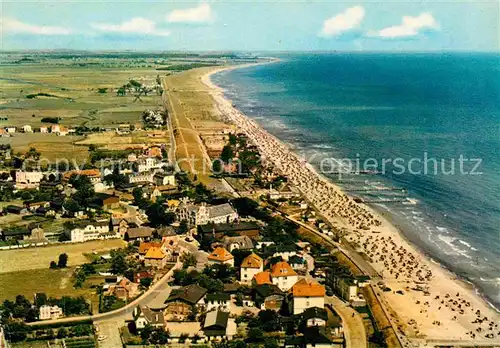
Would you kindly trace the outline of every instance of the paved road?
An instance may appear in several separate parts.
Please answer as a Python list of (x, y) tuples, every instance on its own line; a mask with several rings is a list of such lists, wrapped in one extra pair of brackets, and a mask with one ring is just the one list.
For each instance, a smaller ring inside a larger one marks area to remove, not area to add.
[(361, 315), (347, 304), (336, 297), (326, 297), (326, 303), (331, 304), (342, 320), (344, 329), (344, 334), (347, 348), (363, 348), (368, 346), (367, 336)]
[(121, 308), (114, 311), (88, 316), (69, 317), (52, 320), (48, 320), (26, 323), (31, 326), (36, 326), (50, 324), (80, 321), (88, 320), (91, 319), (96, 322), (99, 322), (111, 320), (123, 320), (123, 321), (131, 319), (134, 308), (140, 305), (147, 305), (152, 302), (157, 302), (158, 297), (167, 296), (169, 289), (168, 282), (171, 278), (166, 275), (162, 278), (147, 291), (138, 298)]

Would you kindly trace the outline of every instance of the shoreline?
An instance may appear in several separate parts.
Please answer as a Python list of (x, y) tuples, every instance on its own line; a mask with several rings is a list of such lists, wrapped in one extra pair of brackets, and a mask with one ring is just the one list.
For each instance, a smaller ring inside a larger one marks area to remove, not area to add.
[[(475, 308), (488, 312), (498, 323), (498, 311), (481, 293), (473, 283), (456, 274), (408, 239), (400, 228), (385, 214), (370, 206), (362, 203), (361, 207), (381, 221), (380, 227), (373, 227), (374, 231), (384, 229), (372, 235), (369, 230), (361, 232), (363, 235), (348, 241), (360, 244), (370, 242), (370, 239), (379, 235), (391, 238), (391, 243), (395, 242), (398, 247), (402, 247), (416, 255), (418, 259), (433, 275), (433, 279), (424, 283), (435, 293), (442, 294), (456, 292), (465, 293), (466, 300)], [(254, 120), (248, 117), (234, 107), (231, 101), (225, 98), (224, 89), (214, 84), (211, 80), (211, 76), (219, 72), (252, 66), (273, 63), (281, 60), (276, 61), (217, 68), (205, 74), (201, 77), (202, 82), (209, 88), (216, 104), (223, 115), (227, 113), (231, 114), (233, 123), (241, 128), (241, 125), (234, 121), (238, 118), (242, 120), (246, 119), (250, 126), (260, 128), (260, 132), (267, 137), (274, 138), (273, 141), (282, 145), (291, 155), (296, 160), (301, 161), (300, 157), (281, 141), (265, 130)], [(307, 168), (330, 188), (331, 186), (340, 195), (349, 197), (342, 189), (316, 170), (309, 163), (305, 163)], [(388, 271), (386, 266), (370, 262), (374, 269), (383, 274), (383, 282), (391, 285), (401, 283), (409, 286), (413, 281), (402, 282), (386, 276), (383, 273)], [(420, 308), (420, 314), (423, 314), (421, 308), (405, 301), (401, 309), (390, 306), (399, 316), (404, 307), (412, 307), (411, 312), (417, 312)], [(423, 323), (425, 327), (417, 324), (414, 331), (417, 337), (420, 331), (419, 327), (428, 332), (430, 323)], [(351, 226), (347, 223), (345, 227), (351, 230), (349, 235), (355, 235), (360, 233), (358, 228)], [(453, 336), (447, 338), (473, 340), (463, 334), (457, 337), (455, 333), (449, 332)], [(325, 203), (320, 200), (320, 204), (311, 202), (319, 211), (323, 211), (321, 205)], [(465, 321), (461, 320), (461, 327), (469, 329), (471, 325), (466, 325)], [(326, 216), (330, 223), (338, 224), (340, 220), (332, 220)], [(393, 299), (386, 298), (392, 296), (384, 296), (392, 305)], [(433, 335), (424, 335), (431, 340)], [(409, 317), (418, 316), (411, 313), (410, 312)], [(490, 342), (497, 342), (498, 338)], [(231, 116), (225, 115), (230, 120)], [(350, 204), (348, 199), (345, 204)], [(422, 320), (420, 317), (417, 321)], [(254, 141), (253, 137), (249, 134)]]

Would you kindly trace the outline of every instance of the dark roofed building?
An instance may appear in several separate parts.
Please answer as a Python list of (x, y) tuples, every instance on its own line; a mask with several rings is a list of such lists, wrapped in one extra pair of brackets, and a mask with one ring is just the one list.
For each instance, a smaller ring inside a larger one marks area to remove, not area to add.
[(254, 300), (256, 307), (262, 310), (269, 309), (275, 310), (279, 310), (282, 306), (285, 299), (285, 293), (277, 286), (273, 284), (262, 284), (254, 287)]
[(229, 311), (230, 301), (230, 294), (228, 293), (215, 293), (211, 294), (207, 294), (205, 298), (205, 302), (207, 311), (209, 311), (213, 309), (224, 311)]
[(166, 307), (165, 314), (169, 316), (168, 320), (177, 319), (181, 320), (190, 315), (192, 306), (200, 306), (205, 304), (204, 298), (208, 290), (196, 284), (192, 284), (187, 286), (180, 288), (172, 290), (169, 296), (165, 301)]
[(145, 306), (137, 306), (134, 311), (134, 321), (138, 330), (142, 329), (149, 325), (156, 328), (160, 327), (160, 328), (165, 326), (165, 321), (163, 313), (160, 311), (152, 311), (149, 307)]
[(260, 227), (257, 223), (253, 222), (241, 222), (237, 223), (210, 224), (198, 226), (199, 231), (202, 235), (204, 239), (209, 240), (216, 239), (220, 239), (226, 235), (231, 236), (246, 236), (256, 240), (259, 237)]
[(13, 205), (9, 205), (4, 208), (4, 209), (7, 213), (14, 214), (26, 214), (28, 211), (25, 207)]
[(150, 239), (153, 233), (154, 229), (149, 227), (138, 227), (134, 228), (128, 228), (126, 232), (125, 233), (125, 240), (143, 240)]
[(328, 319), (328, 314), (326, 309), (318, 307), (311, 307), (307, 309), (297, 317), (301, 318), (301, 326), (303, 327), (326, 326)]
[(24, 239), (25, 236), (30, 236), (31, 234), (30, 230), (27, 227), (23, 226), (16, 226), (16, 227), (5, 229), (1, 232), (3, 241), (4, 240), (15, 240)]
[(221, 339), (226, 338), (231, 339), (233, 335), (232, 330), (230, 326), (229, 312), (219, 311), (212, 311), (207, 313), (203, 327), (203, 331), (205, 335), (210, 339), (220, 338)]

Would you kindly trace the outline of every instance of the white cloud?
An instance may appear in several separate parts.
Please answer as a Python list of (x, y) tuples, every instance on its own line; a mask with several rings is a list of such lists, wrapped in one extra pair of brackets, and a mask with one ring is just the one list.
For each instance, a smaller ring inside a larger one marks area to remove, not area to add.
[(168, 14), (167, 19), (168, 22), (177, 23), (205, 23), (213, 21), (213, 17), (210, 5), (206, 3), (202, 3), (198, 6), (193, 8), (181, 9), (174, 10)]
[(3, 32), (40, 35), (68, 35), (72, 33), (70, 29), (62, 27), (52, 26), (43, 26), (35, 25), (24, 23), (16, 19), (12, 18), (0, 18), (0, 25)]
[(402, 22), (400, 25), (393, 26), (385, 28), (379, 31), (369, 32), (368, 36), (374, 37), (389, 38), (393, 38), (410, 37), (418, 35), (422, 30), (435, 30), (439, 29), (438, 23), (430, 13), (421, 13), (418, 17), (404, 16), (403, 15)]
[(355, 6), (345, 10), (345, 11), (339, 14), (324, 21), (322, 30), (319, 35), (325, 37), (332, 37), (337, 36), (345, 32), (349, 31), (358, 27), (364, 18), (365, 14), (365, 9), (361, 6)]
[(155, 22), (144, 18), (139, 17), (135, 17), (128, 21), (123, 22), (120, 24), (98, 23), (92, 23), (91, 26), (95, 29), (106, 32), (120, 33), (125, 34), (140, 34), (160, 36), (166, 36), (171, 35), (169, 31), (157, 30)]

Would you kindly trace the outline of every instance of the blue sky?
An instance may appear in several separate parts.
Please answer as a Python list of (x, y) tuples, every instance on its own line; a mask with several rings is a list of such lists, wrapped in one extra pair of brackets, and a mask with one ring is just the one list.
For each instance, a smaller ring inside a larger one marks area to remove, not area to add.
[(139, 50), (215, 50), (282, 51), (287, 50), (412, 51), (460, 50), (465, 51), (500, 51), (499, 25), (500, 21), (499, 4), (495, 1), (480, 2), (426, 1), (321, 1), (213, 1), (197, 2), (175, 1), (130, 1), (4, 1), (2, 5), (1, 27), (2, 31), (2, 49), (54, 49), (58, 48), (100, 50), (126, 49)]

